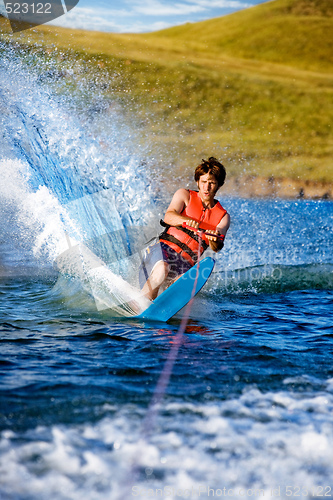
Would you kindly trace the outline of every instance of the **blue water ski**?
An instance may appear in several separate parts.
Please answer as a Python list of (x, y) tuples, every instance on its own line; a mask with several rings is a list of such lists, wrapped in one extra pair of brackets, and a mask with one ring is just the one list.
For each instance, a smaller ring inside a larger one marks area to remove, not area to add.
[[(139, 318), (166, 322), (188, 303), (190, 301), (196, 277), (196, 274), (198, 263), (185, 273), (156, 298), (153, 302), (144, 312), (137, 316)], [(211, 257), (207, 257), (199, 262), (199, 274), (197, 284), (196, 283), (195, 295), (200, 291), (210, 276), (214, 266), (215, 262)]]

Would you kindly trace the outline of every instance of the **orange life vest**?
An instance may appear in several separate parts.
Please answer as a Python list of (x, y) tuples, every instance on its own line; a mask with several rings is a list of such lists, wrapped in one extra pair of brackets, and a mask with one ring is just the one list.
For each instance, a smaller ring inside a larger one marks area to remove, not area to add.
[[(194, 265), (198, 257), (199, 243), (199, 239), (197, 234), (189, 229), (167, 225), (166, 230), (159, 236), (160, 240), (167, 244), (184, 258)], [(199, 222), (199, 228), (205, 230), (216, 230), (216, 227), (227, 212), (218, 201), (213, 208), (209, 209), (204, 207), (198, 192), (189, 190), (190, 196), (189, 203), (180, 214)], [(208, 239), (204, 235), (201, 242), (200, 255), (209, 247)]]

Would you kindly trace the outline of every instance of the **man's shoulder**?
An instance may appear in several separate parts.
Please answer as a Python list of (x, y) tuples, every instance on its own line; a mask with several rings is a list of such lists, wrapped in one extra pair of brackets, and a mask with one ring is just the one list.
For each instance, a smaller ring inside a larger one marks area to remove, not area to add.
[(190, 197), (190, 191), (187, 189), (183, 188), (179, 188), (175, 193), (174, 196), (175, 196), (180, 199), (188, 200)]
[(226, 213), (227, 213), (227, 211), (222, 205), (220, 201), (216, 199), (214, 199), (214, 207), (218, 207), (218, 208)]

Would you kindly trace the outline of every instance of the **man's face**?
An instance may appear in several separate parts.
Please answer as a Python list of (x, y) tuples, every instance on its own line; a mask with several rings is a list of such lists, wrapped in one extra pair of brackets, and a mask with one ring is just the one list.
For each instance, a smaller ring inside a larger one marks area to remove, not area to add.
[(205, 201), (212, 201), (218, 189), (218, 183), (215, 176), (210, 173), (206, 173), (208, 174), (201, 175), (198, 182), (197, 183), (199, 190), (199, 196), (200, 194), (202, 200)]

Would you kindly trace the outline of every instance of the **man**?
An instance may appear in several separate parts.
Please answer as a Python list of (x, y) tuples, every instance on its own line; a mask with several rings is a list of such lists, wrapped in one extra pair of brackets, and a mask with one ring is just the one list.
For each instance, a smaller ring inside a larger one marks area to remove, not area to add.
[[(166, 227), (165, 231), (159, 236), (159, 243), (148, 248), (139, 272), (139, 279), (143, 294), (151, 300), (155, 299), (162, 284), (169, 284), (182, 274), (190, 269), (197, 261), (199, 256), (209, 247), (216, 252), (220, 251), (223, 246), (223, 240), (215, 236), (220, 235), (225, 236), (230, 224), (230, 216), (215, 198), (218, 189), (224, 184), (226, 173), (222, 164), (215, 157), (210, 157), (207, 161), (205, 160), (196, 168), (194, 177), (198, 187), (198, 191), (187, 190), (182, 188), (176, 191), (166, 212), (162, 225)], [(210, 235), (203, 235), (201, 243), (196, 229), (208, 230)], [(182, 227), (185, 222), (186, 227)]]

